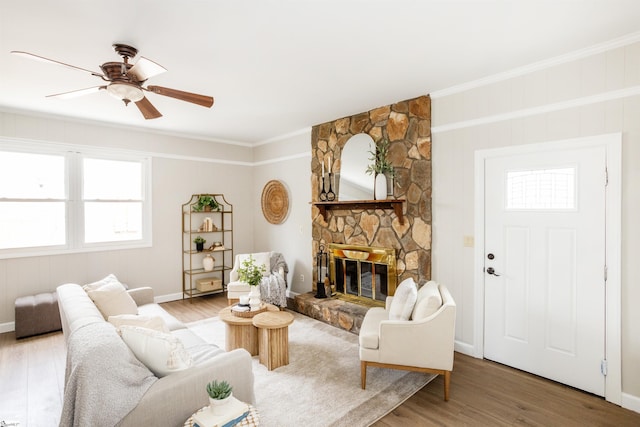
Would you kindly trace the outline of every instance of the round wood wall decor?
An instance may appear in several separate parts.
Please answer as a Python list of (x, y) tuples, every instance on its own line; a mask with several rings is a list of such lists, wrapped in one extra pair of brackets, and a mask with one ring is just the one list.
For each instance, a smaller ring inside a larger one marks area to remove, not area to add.
[(279, 224), (285, 221), (288, 214), (289, 207), (288, 192), (282, 183), (277, 180), (272, 180), (267, 183), (263, 189), (261, 203), (263, 214), (267, 221), (272, 224)]

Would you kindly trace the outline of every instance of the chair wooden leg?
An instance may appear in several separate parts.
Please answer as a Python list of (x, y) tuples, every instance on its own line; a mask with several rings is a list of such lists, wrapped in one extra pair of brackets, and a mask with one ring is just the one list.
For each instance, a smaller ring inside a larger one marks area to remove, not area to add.
[(449, 400), (450, 386), (450, 381), (451, 371), (445, 371), (444, 374), (444, 400), (447, 401)]
[(366, 373), (367, 365), (365, 361), (361, 361), (361, 388), (364, 390), (366, 387)]

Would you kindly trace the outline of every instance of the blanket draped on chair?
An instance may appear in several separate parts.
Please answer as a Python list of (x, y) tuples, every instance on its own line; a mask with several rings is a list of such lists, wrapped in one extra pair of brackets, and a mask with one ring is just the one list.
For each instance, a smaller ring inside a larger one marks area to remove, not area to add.
[(106, 322), (97, 322), (80, 327), (72, 333), (68, 340), (64, 398), (60, 426), (115, 426), (136, 406), (148, 389), (157, 379), (133, 354), (119, 336), (113, 326)]

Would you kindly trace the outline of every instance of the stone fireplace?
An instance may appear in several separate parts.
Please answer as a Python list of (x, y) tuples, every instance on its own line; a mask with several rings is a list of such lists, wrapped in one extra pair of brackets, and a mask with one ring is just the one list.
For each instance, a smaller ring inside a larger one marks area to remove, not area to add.
[[(389, 248), (395, 251), (397, 284), (410, 277), (420, 284), (431, 279), (431, 98), (426, 95), (313, 126), (311, 145), (312, 242), (311, 255), (314, 259), (321, 245), (327, 248), (331, 244)], [(332, 206), (321, 205), (319, 198), (324, 164), (332, 161), (330, 170), (336, 177), (340, 176), (342, 150), (349, 139), (358, 133), (366, 133), (377, 143), (384, 139), (389, 141), (388, 157), (396, 172), (391, 198), (396, 203), (392, 209), (379, 201), (356, 204), (341, 203), (338, 199)], [(313, 298), (316, 288), (314, 283), (312, 293), (296, 297), (296, 310), (355, 333), (359, 332), (360, 318), (368, 308), (333, 298), (322, 300)], [(318, 270), (314, 264), (314, 278)]]
[(383, 248), (331, 243), (329, 247), (330, 267), (330, 280), (339, 298), (349, 301), (383, 306), (387, 296), (394, 295), (397, 283), (395, 250), (391, 248)]

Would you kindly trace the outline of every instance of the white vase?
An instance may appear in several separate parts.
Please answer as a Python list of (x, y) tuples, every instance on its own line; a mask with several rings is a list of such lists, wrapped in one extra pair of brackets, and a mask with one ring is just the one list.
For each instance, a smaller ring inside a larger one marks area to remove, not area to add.
[(227, 406), (231, 401), (233, 397), (232, 392), (227, 398), (219, 400), (215, 399), (209, 398), (210, 404), (210, 410), (213, 415), (219, 416), (224, 415), (227, 411)]
[(203, 267), (205, 271), (211, 271), (214, 269), (215, 259), (210, 255), (206, 255), (203, 259), (202, 261)]
[(255, 285), (257, 286), (251, 286), (251, 290), (249, 294), (249, 304), (251, 308), (251, 310), (256, 310), (260, 308), (261, 302), (261, 297), (259, 285)]
[(374, 200), (381, 200), (386, 199), (387, 195), (387, 183), (386, 176), (380, 173), (376, 175), (374, 185)]

